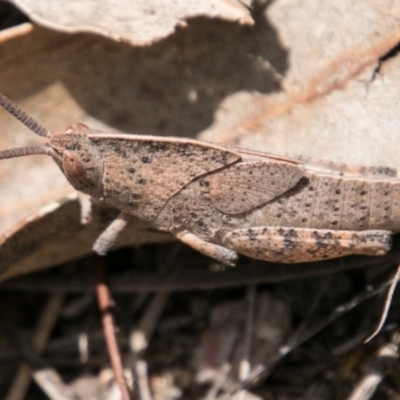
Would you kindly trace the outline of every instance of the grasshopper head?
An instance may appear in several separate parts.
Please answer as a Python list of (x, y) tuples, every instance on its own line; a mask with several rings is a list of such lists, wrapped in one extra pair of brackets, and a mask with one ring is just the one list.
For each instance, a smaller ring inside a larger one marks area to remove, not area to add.
[(57, 132), (52, 134), (49, 139), (47, 144), (52, 150), (52, 157), (70, 182), (76, 189), (96, 197), (102, 197), (102, 180), (104, 165), (101, 154), (88, 136), (92, 129), (81, 123), (77, 123), (67, 127), (65, 132)]
[(40, 154), (50, 155), (55, 161), (72, 185), (78, 190), (96, 197), (102, 197), (102, 189), (103, 161), (100, 152), (90, 140), (88, 136), (91, 131), (87, 126), (79, 123), (71, 125), (67, 128), (65, 132), (51, 133), (31, 117), (5, 96), (0, 93), (0, 105), (35, 133), (48, 139), (47, 144), (40, 146), (32, 146), (21, 148), (9, 149), (0, 151), (0, 159), (18, 157), (27, 155)]

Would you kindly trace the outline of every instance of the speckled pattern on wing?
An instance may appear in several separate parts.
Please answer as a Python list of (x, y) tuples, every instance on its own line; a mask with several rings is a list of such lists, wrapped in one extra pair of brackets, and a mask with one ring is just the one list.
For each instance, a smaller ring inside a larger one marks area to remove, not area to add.
[(268, 217), (268, 225), (301, 227), (308, 228), (359, 231), (369, 229), (381, 229), (400, 232), (400, 187), (398, 179), (388, 178), (384, 181), (361, 178), (352, 178), (317, 174), (306, 171), (306, 176), (295, 187), (264, 206), (263, 210)]
[(203, 180), (209, 183), (209, 192), (214, 205), (218, 209), (224, 213), (233, 215), (246, 212), (269, 201), (294, 187), (304, 174), (303, 170), (298, 166), (286, 163), (270, 161), (272, 162), (254, 161), (256, 162), (242, 162), (208, 176)]
[(156, 138), (149, 140), (137, 138), (129, 141), (129, 136), (114, 138), (102, 137), (100, 136), (96, 138), (90, 137), (103, 156), (104, 162), (104, 170), (103, 183), (105, 200), (109, 203), (120, 209), (149, 220), (153, 220), (164, 205), (171, 197), (196, 177), (211, 171), (227, 166), (241, 158), (237, 153), (205, 143), (196, 144), (191, 142), (177, 139), (175, 141)]
[(298, 263), (333, 258), (354, 254), (373, 255), (382, 255), (389, 251), (391, 244), (391, 235), (389, 231), (372, 230), (359, 232), (351, 231), (338, 231), (297, 228), (273, 227), (259, 227), (248, 229), (240, 229), (227, 234), (224, 239), (224, 245), (240, 253), (256, 259), (288, 263)]

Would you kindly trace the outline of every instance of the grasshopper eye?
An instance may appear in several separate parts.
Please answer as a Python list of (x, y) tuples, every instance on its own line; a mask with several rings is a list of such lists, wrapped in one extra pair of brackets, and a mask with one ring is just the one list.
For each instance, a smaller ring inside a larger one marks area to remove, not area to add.
[(67, 150), (63, 154), (62, 164), (65, 175), (71, 180), (82, 180), (85, 176), (85, 169), (78, 155)]
[(65, 133), (68, 134), (82, 134), (86, 132), (91, 129), (86, 125), (81, 123), (73, 123), (75, 124), (68, 125), (66, 128)]
[(78, 190), (93, 196), (100, 196), (102, 192), (103, 162), (101, 156), (96, 149), (89, 146), (88, 143), (80, 143), (80, 150), (63, 150), (62, 155), (61, 165), (59, 165), (70, 183)]

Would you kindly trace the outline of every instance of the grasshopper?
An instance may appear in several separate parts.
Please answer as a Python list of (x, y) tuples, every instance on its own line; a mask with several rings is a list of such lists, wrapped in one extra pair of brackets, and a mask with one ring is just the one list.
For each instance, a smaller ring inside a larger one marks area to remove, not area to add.
[(138, 135), (104, 134), (79, 123), (68, 126), (64, 132), (51, 133), (0, 93), (0, 104), (35, 133), (48, 139), (44, 145), (4, 150), (0, 152), (0, 159), (36, 154), (51, 156), (74, 188), (119, 209), (120, 214), (96, 240), (92, 249), (100, 255), (105, 255), (132, 216), (148, 221), (157, 229), (169, 232), (184, 243), (204, 254), (227, 265), (235, 265), (239, 253), (256, 259), (285, 263), (298, 263), (339, 257), (352, 254), (383, 255), (390, 249), (392, 232), (400, 231), (400, 182), (394, 170), (382, 167), (346, 169), (334, 164), (313, 165), (301, 160), (260, 152), (223, 146), (189, 139)]

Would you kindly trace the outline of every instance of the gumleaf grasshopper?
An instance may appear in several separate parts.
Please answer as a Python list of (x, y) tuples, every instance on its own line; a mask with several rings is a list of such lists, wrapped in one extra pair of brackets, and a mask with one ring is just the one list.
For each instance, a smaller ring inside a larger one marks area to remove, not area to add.
[(106, 134), (93, 130), (82, 124), (72, 124), (63, 132), (51, 133), (0, 93), (0, 104), (35, 133), (48, 139), (44, 145), (4, 150), (0, 152), (0, 159), (36, 154), (51, 156), (74, 188), (101, 200), (120, 210), (120, 214), (96, 240), (92, 249), (102, 256), (107, 252), (133, 215), (147, 221), (158, 229), (169, 232), (188, 245), (218, 261), (228, 265), (235, 265), (239, 253), (256, 259), (287, 263), (294, 263), (333, 258), (351, 254), (384, 255), (391, 247), (391, 232), (400, 231), (400, 183), (393, 170), (386, 168), (362, 168), (345, 170), (333, 164), (321, 165), (310, 165), (303, 161), (255, 151), (226, 147), (189, 139), (136, 135)]

